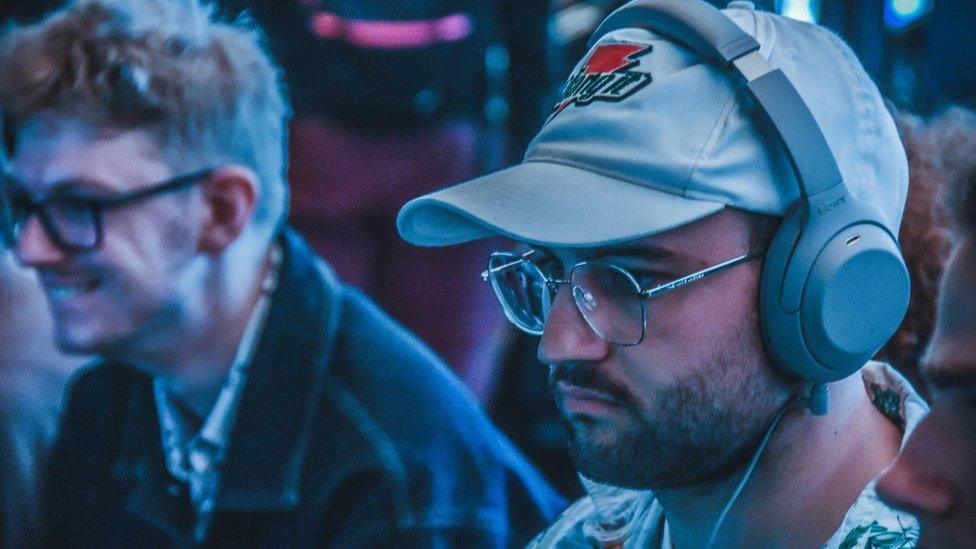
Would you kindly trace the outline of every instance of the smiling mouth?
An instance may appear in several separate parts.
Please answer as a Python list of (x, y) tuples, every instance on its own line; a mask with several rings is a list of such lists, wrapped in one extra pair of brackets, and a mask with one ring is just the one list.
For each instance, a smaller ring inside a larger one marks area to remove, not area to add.
[(53, 299), (66, 299), (92, 292), (99, 286), (100, 282), (98, 279), (85, 279), (87, 280), (47, 282), (46, 286), (49, 294)]

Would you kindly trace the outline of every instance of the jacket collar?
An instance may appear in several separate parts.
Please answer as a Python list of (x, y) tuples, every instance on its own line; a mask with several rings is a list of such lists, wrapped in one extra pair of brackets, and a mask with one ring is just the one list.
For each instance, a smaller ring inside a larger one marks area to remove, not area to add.
[[(292, 508), (298, 504), (302, 466), (307, 450), (308, 433), (332, 352), (339, 321), (342, 287), (330, 268), (314, 255), (303, 240), (290, 229), (285, 229), (279, 240), (283, 254), (278, 284), (242, 393), (236, 419), (231, 431), (217, 496), (216, 508), (230, 510), (267, 510)], [(117, 474), (135, 477), (137, 488), (132, 497), (145, 500), (148, 493), (164, 490), (165, 467), (157, 417), (152, 402), (151, 382), (146, 379), (145, 387), (138, 387), (130, 405), (138, 408), (139, 413), (128, 415), (122, 455), (116, 467)]]
[(249, 371), (235, 425), (232, 430), (217, 500), (217, 507), (229, 509), (267, 509), (292, 507), (298, 504), (301, 469), (307, 449), (308, 434), (337, 331), (342, 288), (327, 266), (310, 251), (304, 241), (293, 231), (286, 230), (281, 239), (283, 254), (282, 271), (264, 331)]

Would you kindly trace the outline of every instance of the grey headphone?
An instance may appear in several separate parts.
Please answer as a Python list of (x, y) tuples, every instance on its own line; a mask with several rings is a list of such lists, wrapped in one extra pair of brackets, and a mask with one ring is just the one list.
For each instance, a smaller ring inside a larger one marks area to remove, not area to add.
[(811, 406), (815, 413), (826, 413), (826, 395), (823, 384), (850, 376), (869, 360), (897, 329), (907, 309), (910, 292), (909, 276), (897, 242), (878, 207), (854, 196), (846, 186), (820, 127), (793, 85), (781, 70), (772, 68), (760, 52), (758, 42), (712, 6), (701, 0), (634, 0), (608, 16), (590, 38), (591, 48), (603, 35), (620, 28), (642, 28), (668, 37), (745, 79), (746, 85), (778, 133), (796, 176), (801, 198), (789, 208), (766, 253), (760, 291), (760, 309), (765, 342), (775, 362), (788, 373), (812, 383), (822, 402)]

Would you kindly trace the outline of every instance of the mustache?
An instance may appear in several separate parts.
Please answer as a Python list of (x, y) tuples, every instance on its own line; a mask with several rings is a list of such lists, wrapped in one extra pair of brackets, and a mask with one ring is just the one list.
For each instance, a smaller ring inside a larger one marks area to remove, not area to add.
[(575, 386), (595, 390), (609, 395), (621, 403), (632, 407), (636, 406), (636, 402), (629, 390), (624, 386), (606, 378), (598, 372), (595, 365), (584, 363), (560, 363), (551, 367), (549, 378), (550, 389), (555, 395), (557, 390), (556, 386), (558, 382), (562, 381)]

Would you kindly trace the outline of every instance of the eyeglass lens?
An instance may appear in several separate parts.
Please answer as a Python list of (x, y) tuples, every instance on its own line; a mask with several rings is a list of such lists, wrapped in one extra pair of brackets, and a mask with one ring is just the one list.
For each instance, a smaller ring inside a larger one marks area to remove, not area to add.
[[(619, 345), (633, 345), (640, 342), (644, 333), (644, 320), (643, 303), (637, 284), (630, 275), (611, 265), (596, 263), (583, 263), (573, 270), (570, 283), (575, 303), (588, 324), (600, 337)], [(507, 317), (519, 328), (531, 334), (540, 335), (544, 328), (551, 307), (553, 295), (546, 282), (546, 277), (535, 263), (512, 254), (495, 254), (489, 262), (490, 281)]]
[(637, 283), (625, 272), (613, 266), (599, 263), (583, 263), (575, 268), (571, 277), (571, 281), (574, 300), (581, 313), (593, 330), (604, 339), (620, 345), (635, 345), (641, 341), (644, 331), (643, 303)]
[(551, 296), (544, 276), (537, 266), (513, 254), (495, 254), (490, 257), (488, 267), (490, 275), (489, 279), (493, 289), (510, 321), (525, 332), (535, 335), (541, 335), (551, 306)]
[(95, 247), (98, 239), (98, 224), (96, 207), (84, 201), (67, 198), (63, 199), (50, 199), (40, 204), (33, 203), (29, 197), (22, 193), (16, 193), (5, 197), (6, 209), (4, 222), (8, 225), (5, 231), (11, 244), (17, 240), (32, 213), (37, 213), (44, 227), (58, 243), (79, 249)]

